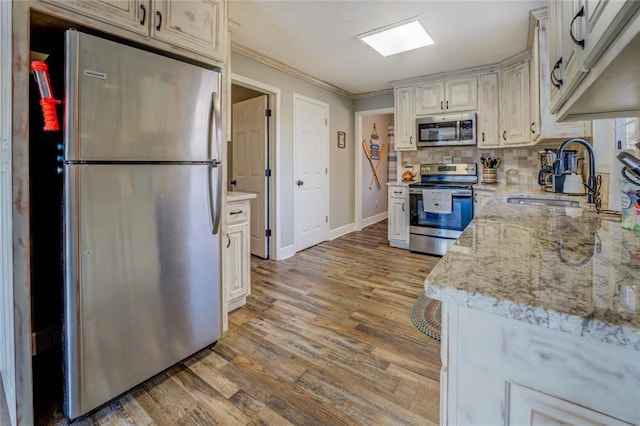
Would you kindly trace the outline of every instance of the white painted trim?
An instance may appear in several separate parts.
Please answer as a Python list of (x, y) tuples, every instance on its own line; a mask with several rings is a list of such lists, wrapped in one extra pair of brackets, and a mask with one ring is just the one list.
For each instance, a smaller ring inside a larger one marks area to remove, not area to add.
[[(354, 229), (355, 231), (359, 231), (365, 226), (369, 226), (363, 224), (362, 211), (362, 183), (363, 163), (360, 145), (363, 138), (362, 120), (364, 116), (384, 114), (395, 114), (394, 108), (381, 108), (381, 109), (358, 111), (355, 114), (355, 132), (356, 136), (354, 168), (355, 172), (354, 185), (355, 208)], [(384, 185), (386, 186), (387, 179), (384, 179)], [(387, 128), (382, 130), (386, 132)]]
[(355, 231), (354, 230), (354, 225), (355, 224), (351, 223), (350, 224), (344, 225), (338, 228), (329, 231), (329, 240), (333, 240), (340, 237)]
[(12, 220), (12, 101), (12, 39), (12, 2), (2, 1), (0, 5), (0, 56), (4, 59), (0, 64), (0, 233), (3, 237), (0, 242), (0, 378), (3, 384), (5, 398), (11, 424), (17, 424), (16, 411), (17, 406), (16, 385), (14, 309), (13, 276), (13, 264), (12, 247), (13, 243)]
[[(7, 60), (0, 65), (0, 90), (2, 107), (0, 107), (0, 123), (3, 130), (0, 136), (0, 186), (0, 194), (2, 198), (0, 202), (0, 225), (1, 233), (4, 237), (0, 243), (0, 262), (2, 266), (0, 280), (0, 302), (2, 315), (0, 319), (1, 336), (0, 371), (11, 424), (16, 424), (16, 379), (14, 325), (13, 267), (12, 250), (12, 167), (11, 163), (12, 141), (11, 137), (12, 121), (11, 110), (12, 106), (11, 85), (12, 76), (11, 61)], [(0, 51), (3, 58), (11, 58), (11, 2), (3, 2), (0, 20), (2, 31)]]
[(280, 252), (281, 257), (280, 257), (276, 260), (284, 260), (294, 256), (296, 252), (294, 244), (283, 247), (282, 248)]
[(361, 224), (363, 228), (370, 226), (383, 220), (387, 219), (388, 215), (388, 212), (384, 212), (362, 219)]
[(281, 214), (281, 197), (282, 191), (279, 170), (281, 162), (281, 89), (237, 74), (231, 73), (231, 80), (232, 84), (236, 84), (246, 87), (268, 94), (274, 101), (274, 105), (269, 104), (272, 111), (272, 119), (274, 123), (274, 128), (270, 130), (270, 136), (273, 142), (268, 154), (272, 172), (272, 178), (270, 181), (270, 197), (269, 201), (272, 207), (269, 226), (272, 231), (272, 240), (269, 249), (269, 258), (276, 260), (280, 260), (284, 258), (283, 250), (280, 246)]
[[(329, 218), (330, 210), (330, 182), (329, 177), (331, 172), (330, 167), (330, 116), (330, 105), (326, 103), (313, 98), (307, 97), (296, 92), (293, 92), (293, 130), (292, 134), (293, 138), (292, 157), (294, 161), (293, 179), (291, 183), (294, 197), (294, 246), (297, 252), (298, 246), (298, 237), (297, 233), (298, 227), (298, 219), (296, 211), (297, 201), (297, 192), (294, 188), (294, 183), (298, 174), (298, 165), (296, 161), (296, 149), (295, 136), (297, 132), (296, 104), (298, 100), (304, 101), (310, 103), (323, 107), (326, 113), (325, 155), (327, 172), (325, 175), (325, 215)], [(329, 240), (329, 223), (327, 223), (324, 230), (323, 241)]]

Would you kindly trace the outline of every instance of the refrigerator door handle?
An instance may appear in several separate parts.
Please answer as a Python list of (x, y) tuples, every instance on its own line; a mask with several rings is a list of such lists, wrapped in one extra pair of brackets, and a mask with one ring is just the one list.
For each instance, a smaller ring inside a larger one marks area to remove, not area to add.
[(222, 156), (221, 149), (222, 131), (221, 127), (220, 104), (220, 98), (217, 92), (212, 92), (210, 111), (209, 132), (208, 139), (209, 159), (219, 163)]
[(208, 186), (209, 184), (209, 207), (211, 216), (212, 234), (217, 234), (219, 230), (221, 213), (221, 198), (222, 194), (220, 176), (222, 167), (221, 162), (213, 161), (209, 167)]

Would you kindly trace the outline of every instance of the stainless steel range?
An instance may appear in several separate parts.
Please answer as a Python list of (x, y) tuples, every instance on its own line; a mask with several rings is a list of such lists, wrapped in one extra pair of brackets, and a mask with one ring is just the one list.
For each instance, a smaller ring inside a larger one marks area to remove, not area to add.
[(473, 185), (478, 182), (476, 163), (455, 163), (451, 164), (435, 163), (421, 164), (420, 171), (420, 183), (410, 184), (410, 242), (409, 246), (411, 251), (443, 256), (473, 218)]

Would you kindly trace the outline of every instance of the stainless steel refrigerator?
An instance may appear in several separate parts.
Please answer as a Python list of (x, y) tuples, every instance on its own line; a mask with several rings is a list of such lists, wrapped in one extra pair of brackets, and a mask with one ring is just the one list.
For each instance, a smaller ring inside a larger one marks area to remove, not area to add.
[(81, 416), (216, 341), (221, 335), (221, 307), (219, 227), (221, 187), (220, 73), (69, 29), (65, 40), (64, 211), (64, 302), (65, 413), (70, 418)]

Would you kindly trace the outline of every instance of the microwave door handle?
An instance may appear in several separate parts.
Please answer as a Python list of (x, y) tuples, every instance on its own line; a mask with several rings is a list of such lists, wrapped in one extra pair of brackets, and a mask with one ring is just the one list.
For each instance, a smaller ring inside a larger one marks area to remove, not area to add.
[(455, 140), (460, 141), (462, 140), (461, 129), (461, 122), (462, 121), (458, 120), (456, 122), (456, 136)]

